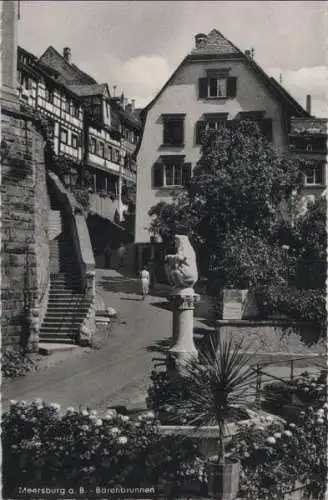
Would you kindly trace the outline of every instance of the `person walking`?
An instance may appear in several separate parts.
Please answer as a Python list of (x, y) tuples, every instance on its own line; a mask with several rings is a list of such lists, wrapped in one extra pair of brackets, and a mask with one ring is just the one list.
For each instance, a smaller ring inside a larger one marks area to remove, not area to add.
[(111, 258), (112, 254), (111, 249), (109, 243), (107, 243), (104, 250), (105, 266), (105, 267), (109, 269), (111, 265)]
[(117, 254), (118, 252), (119, 261), (119, 265), (122, 267), (124, 263), (124, 258), (126, 251), (125, 247), (123, 243), (121, 243), (118, 249)]
[(145, 265), (140, 273), (141, 284), (143, 300), (145, 300), (146, 296), (148, 296), (149, 292), (150, 276), (150, 274), (146, 266)]

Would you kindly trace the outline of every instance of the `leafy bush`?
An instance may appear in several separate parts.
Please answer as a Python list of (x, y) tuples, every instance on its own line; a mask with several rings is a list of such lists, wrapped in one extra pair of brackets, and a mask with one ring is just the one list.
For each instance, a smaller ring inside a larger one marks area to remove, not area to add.
[(64, 414), (60, 414), (60, 405), (53, 403), (47, 404), (38, 399), (28, 405), (25, 401), (11, 402), (10, 409), (4, 414), (2, 423), (3, 469), (3, 480), (5, 497), (13, 498), (18, 486), (34, 487), (38, 484), (45, 484), (49, 486), (76, 488), (82, 484), (89, 488), (99, 486), (150, 487), (177, 492), (187, 477), (197, 479), (197, 472), (194, 465), (197, 455), (197, 446), (192, 440), (160, 435), (153, 413), (140, 416), (133, 421), (126, 415), (121, 415), (111, 409), (101, 418), (94, 410), (76, 410), (69, 407)]
[(326, 403), (317, 411), (310, 407), (300, 414), (301, 419), (299, 424), (289, 423), (283, 432), (274, 432), (274, 429), (257, 427), (241, 429), (240, 433), (233, 438), (231, 455), (241, 460), (242, 469), (239, 496), (237, 497), (251, 500), (255, 498), (259, 500), (283, 499), (285, 494), (293, 490), (297, 482), (306, 485), (305, 498), (323, 499), (325, 494), (327, 470), (327, 454), (328, 404)]
[(24, 348), (17, 346), (13, 347), (3, 347), (2, 351), (1, 366), (2, 376), (5, 378), (14, 378), (26, 375), (27, 373), (35, 368), (37, 364), (37, 360), (33, 354), (27, 352)]

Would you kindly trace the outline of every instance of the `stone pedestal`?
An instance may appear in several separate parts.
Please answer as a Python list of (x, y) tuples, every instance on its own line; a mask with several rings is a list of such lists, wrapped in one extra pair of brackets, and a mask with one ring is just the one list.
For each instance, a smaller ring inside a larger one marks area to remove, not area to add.
[(195, 346), (193, 338), (194, 312), (195, 306), (199, 300), (199, 295), (194, 292), (193, 288), (186, 288), (184, 289), (177, 289), (173, 291), (170, 297), (170, 302), (172, 309), (173, 320), (172, 329), (172, 338), (173, 344), (169, 351), (169, 355), (174, 358), (176, 367), (181, 373), (185, 364), (193, 357), (197, 357), (197, 350)]

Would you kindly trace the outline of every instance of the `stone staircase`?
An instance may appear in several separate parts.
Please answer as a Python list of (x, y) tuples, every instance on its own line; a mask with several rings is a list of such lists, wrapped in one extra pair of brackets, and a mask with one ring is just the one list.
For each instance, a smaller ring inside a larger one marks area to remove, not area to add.
[(52, 210), (52, 214), (49, 218), (49, 237), (60, 234), (50, 241), (50, 285), (47, 310), (45, 317), (41, 326), (39, 338), (41, 343), (52, 343), (75, 344), (79, 338), (79, 331), (88, 312), (90, 304), (90, 300), (86, 297), (85, 293), (81, 288), (81, 282), (80, 275), (75, 256), (72, 238), (63, 221), (60, 210)]
[(61, 234), (62, 230), (61, 214), (60, 210), (50, 210), (49, 214), (48, 223), (48, 236), (50, 241), (51, 241)]

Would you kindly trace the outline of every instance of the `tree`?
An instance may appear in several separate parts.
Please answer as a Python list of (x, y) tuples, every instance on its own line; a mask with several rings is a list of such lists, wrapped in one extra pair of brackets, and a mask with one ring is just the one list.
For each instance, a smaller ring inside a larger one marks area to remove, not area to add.
[[(241, 121), (228, 128), (206, 132), (202, 139), (202, 155), (194, 170), (194, 174), (187, 187), (175, 195), (172, 203), (161, 202), (152, 208), (149, 213), (152, 218), (151, 231), (160, 234), (165, 242), (175, 233), (188, 234), (195, 248), (201, 273), (207, 276), (216, 289), (224, 287), (250, 288), (257, 294), (264, 315), (282, 306), (267, 307), (273, 295), (279, 296), (278, 290), (282, 290), (285, 297), (285, 311), (292, 286), (294, 305), (293, 315), (297, 319), (312, 319), (318, 315), (322, 318), (322, 295), (325, 279), (325, 251), (326, 243), (324, 202), (315, 205), (303, 216), (294, 218), (302, 184), (304, 166), (301, 159), (295, 160), (275, 152), (260, 132), (256, 124), (250, 121)], [(308, 306), (302, 304), (300, 288), (305, 289), (320, 288), (321, 292), (306, 299)], [(318, 282), (314, 288), (314, 279)]]
[(167, 239), (173, 234), (179, 232), (187, 233), (195, 244), (202, 273), (207, 274), (214, 271), (222, 284), (239, 286), (243, 282), (254, 281), (253, 271), (250, 275), (245, 270), (251, 271), (250, 266), (238, 261), (238, 256), (248, 248), (248, 253), (253, 254), (256, 249), (269, 253), (264, 244), (276, 245), (281, 249), (281, 228), (290, 225), (280, 207), (282, 202), (290, 198), (292, 192), (299, 190), (301, 179), (300, 172), (296, 163), (287, 158), (278, 155), (261, 134), (256, 124), (250, 121), (243, 121), (232, 127), (208, 132), (203, 135), (202, 155), (194, 170), (194, 174), (186, 190), (176, 196), (171, 204), (162, 202), (151, 209), (150, 214), (153, 218), (151, 230), (160, 233), (163, 239)]

